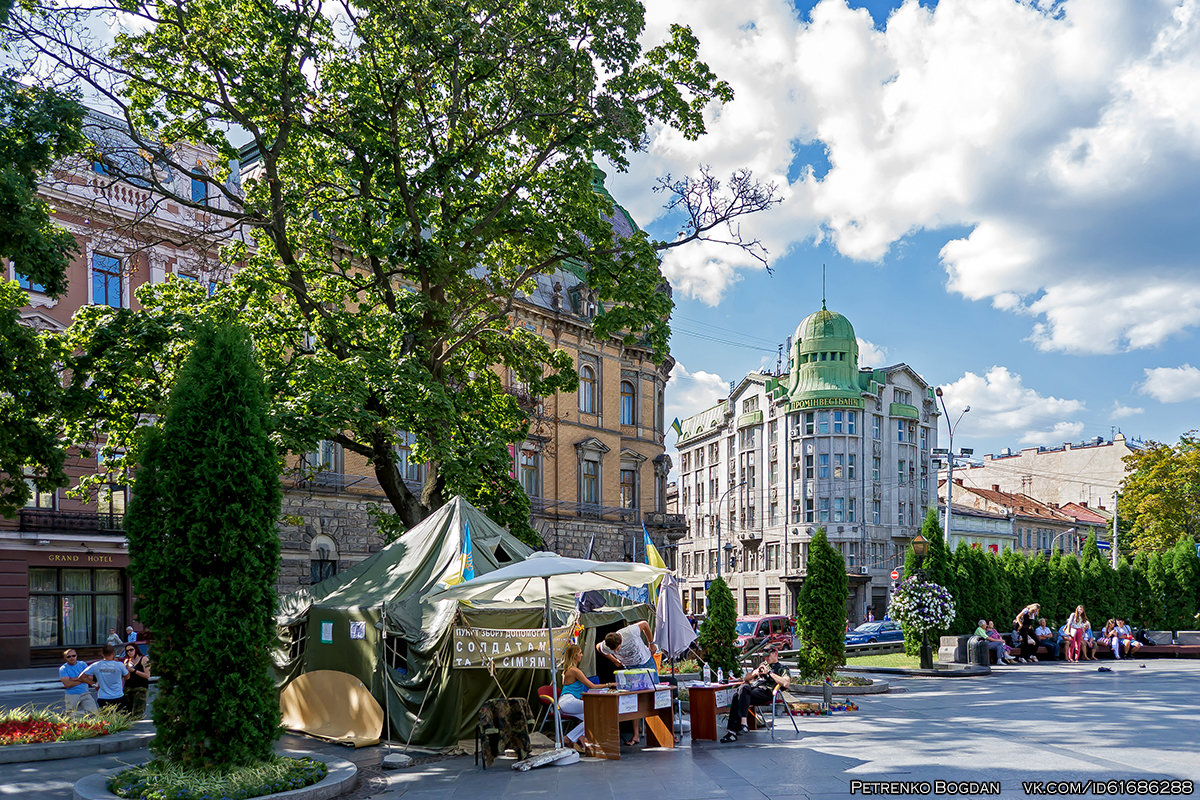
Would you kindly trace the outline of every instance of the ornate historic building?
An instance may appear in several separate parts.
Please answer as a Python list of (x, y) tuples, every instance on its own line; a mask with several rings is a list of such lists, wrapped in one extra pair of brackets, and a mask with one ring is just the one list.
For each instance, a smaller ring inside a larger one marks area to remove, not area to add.
[(859, 621), (868, 607), (886, 608), (891, 570), (902, 563), (904, 548), (918, 531), (927, 508), (937, 500), (930, 453), (936, 447), (938, 414), (932, 388), (905, 363), (877, 369), (858, 366), (858, 343), (849, 319), (823, 308), (805, 318), (796, 329), (786, 374), (751, 373), (734, 386), (726, 399), (682, 422), (679, 440), (679, 504), (690, 530), (679, 546), (679, 566), (690, 612), (704, 613), (707, 584), (719, 574), (730, 584), (740, 614), (794, 613), (796, 596), (805, 578), (808, 544), (821, 527), (845, 559), (850, 585), (846, 616)]
[[(603, 312), (588, 291), (583, 270), (573, 265), (539, 280), (536, 291), (520, 303), (510, 322), (536, 331), (574, 357), (581, 377), (578, 393), (537, 399), (508, 377), (508, 389), (526, 403), (536, 420), (528, 439), (513, 449), (513, 470), (532, 499), (534, 524), (550, 550), (605, 559), (643, 558), (642, 523), (669, 560), (674, 558), (670, 542), (683, 534), (683, 517), (666, 513), (666, 476), (672, 464), (664, 451), (663, 392), (672, 361), (654, 364), (647, 349), (595, 337), (590, 321)], [(198, 173), (166, 173), (178, 195), (191, 198), (196, 208), (171, 202), (134, 183), (109, 178), (102, 163), (73, 159), (60, 165), (43, 183), (40, 194), (55, 209), (57, 222), (75, 235), (81, 254), (70, 264), (68, 293), (54, 300), (21, 275), (19, 264), (2, 263), (4, 279), (20, 280), (30, 299), (20, 315), (26, 324), (52, 331), (64, 331), (78, 309), (91, 304), (137, 309), (136, 288), (172, 279), (200, 282), (213, 289), (229, 277), (218, 262), (217, 246), (231, 233), (203, 209), (225, 201)], [(9, 665), (56, 662), (66, 644), (93, 655), (111, 628), (135, 624), (122, 526), (128, 490), (114, 482), (86, 503), (67, 496), (67, 489), (35, 495), (14, 520), (0, 518), (0, 655)], [(284, 505), (280, 528), (283, 561), (278, 586), (284, 593), (335, 574), (378, 550), (383, 541), (367, 509), (374, 504), (387, 509), (387, 501), (365, 462), (325, 441), (302, 461), (322, 469), (284, 476)], [(84, 131), (108, 159), (138, 157), (119, 120), (89, 111)], [(413, 487), (420, 485), (425, 471), (400, 446), (398, 468)], [(67, 464), (72, 484), (96, 469), (95, 459), (71, 458)], [(637, 226), (618, 205), (612, 223), (617, 235), (629, 235)], [(215, 154), (200, 148), (182, 149), (198, 165)], [(604, 193), (603, 173), (596, 169), (595, 189)], [(237, 189), (237, 170), (228, 188)]]

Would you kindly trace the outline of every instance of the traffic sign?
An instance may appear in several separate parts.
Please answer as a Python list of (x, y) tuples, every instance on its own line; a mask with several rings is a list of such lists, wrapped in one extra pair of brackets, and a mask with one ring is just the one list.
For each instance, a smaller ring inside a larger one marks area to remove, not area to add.
[(897, 570), (893, 570), (890, 576), (892, 580), (898, 580), (899, 578), (899, 573)]

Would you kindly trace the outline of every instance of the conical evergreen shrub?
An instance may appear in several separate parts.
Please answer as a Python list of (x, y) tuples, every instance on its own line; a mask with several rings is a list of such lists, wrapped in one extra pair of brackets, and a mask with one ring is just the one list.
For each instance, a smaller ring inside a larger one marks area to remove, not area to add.
[(281, 504), (278, 464), (269, 435), (263, 387), (246, 336), (234, 328), (201, 330), (188, 361), (179, 372), (161, 434), (148, 434), (126, 523), (137, 615), (154, 635), (153, 662), (160, 690), (153, 708), (157, 734), (153, 747), (157, 755), (189, 767), (216, 768), (253, 764), (271, 757), (279, 729), (278, 695), (270, 675), (269, 649), (275, 636), (276, 580), (281, 555), (276, 526)]
[(800, 590), (797, 605), (797, 624), (801, 647), (798, 660), (802, 678), (808, 681), (830, 677), (845, 663), (844, 621), (848, 594), (848, 580), (843, 556), (828, 541), (824, 528), (820, 528), (813, 536), (809, 546), (806, 578)]
[(734, 645), (736, 634), (736, 605), (731, 592), (723, 578), (717, 577), (710, 584), (706, 594), (708, 603), (707, 616), (701, 624), (698, 633), (699, 644), (714, 675), (719, 667), (723, 669), (726, 675), (741, 675), (741, 670), (738, 661), (738, 652)]

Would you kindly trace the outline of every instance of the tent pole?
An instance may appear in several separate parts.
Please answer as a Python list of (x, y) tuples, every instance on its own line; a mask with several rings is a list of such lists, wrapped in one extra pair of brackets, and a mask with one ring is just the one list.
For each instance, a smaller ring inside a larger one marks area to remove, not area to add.
[(562, 723), (558, 700), (558, 693), (556, 667), (554, 660), (554, 654), (553, 633), (550, 602), (549, 577), (544, 577), (545, 589), (545, 611), (548, 636), (548, 653), (550, 661), (550, 669), (552, 681), (552, 695), (555, 699), (553, 706), (555, 718), (555, 743), (556, 749), (562, 749)]
[(390, 722), (390, 691), (387, 659), (386, 652), (386, 598), (381, 603), (380, 637), (381, 647), (381, 657), (380, 661), (382, 670), (384, 706), (385, 713), (384, 738), (387, 749), (387, 755), (391, 755)]

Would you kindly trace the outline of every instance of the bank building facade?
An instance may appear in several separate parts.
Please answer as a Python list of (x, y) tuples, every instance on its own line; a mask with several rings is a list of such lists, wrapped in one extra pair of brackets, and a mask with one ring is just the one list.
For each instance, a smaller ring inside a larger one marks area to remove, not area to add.
[(805, 579), (809, 542), (821, 526), (845, 560), (849, 581), (846, 616), (855, 623), (865, 620), (869, 607), (881, 619), (886, 608), (892, 569), (902, 569), (904, 551), (938, 494), (931, 453), (937, 447), (938, 413), (933, 388), (911, 367), (902, 363), (880, 368), (858, 365), (858, 344), (850, 321), (823, 307), (805, 318), (794, 331), (786, 373), (749, 373), (713, 406), (679, 423), (679, 509), (688, 522), (688, 534), (679, 544), (678, 565), (687, 613), (705, 614), (707, 585), (720, 574), (730, 586), (739, 615), (795, 614), (797, 594)]

